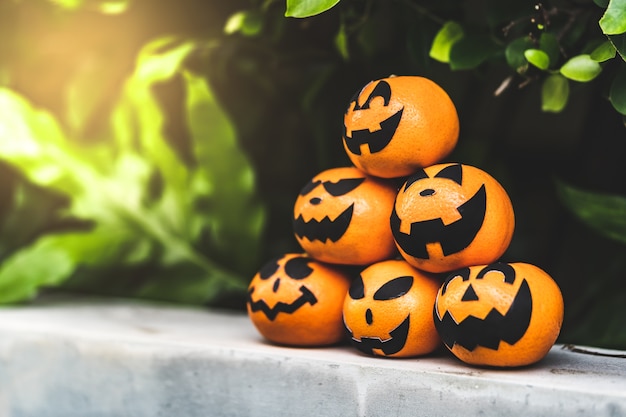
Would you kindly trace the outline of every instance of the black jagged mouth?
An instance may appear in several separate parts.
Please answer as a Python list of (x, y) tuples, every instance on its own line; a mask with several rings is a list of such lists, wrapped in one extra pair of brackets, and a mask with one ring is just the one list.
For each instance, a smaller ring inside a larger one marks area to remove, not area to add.
[(306, 238), (311, 241), (318, 240), (322, 242), (329, 240), (336, 243), (346, 232), (350, 224), (352, 217), (354, 208), (354, 204), (352, 204), (332, 221), (327, 215), (321, 220), (312, 219), (307, 222), (303, 218), (302, 214), (293, 220), (293, 225), (294, 233), (301, 239)]
[(351, 338), (351, 344), (362, 352), (370, 355), (374, 355), (374, 349), (380, 350), (386, 355), (392, 355), (402, 350), (406, 343), (408, 337), (408, 333), (410, 325), (410, 314), (396, 328), (389, 333), (390, 337), (384, 340), (378, 337), (362, 337), (359, 339), (354, 336), (344, 320), (344, 324)]
[(271, 321), (275, 320), (279, 313), (292, 314), (298, 310), (298, 309), (307, 304), (314, 305), (318, 301), (314, 294), (307, 288), (304, 285), (299, 288), (301, 295), (296, 300), (291, 303), (277, 302), (274, 307), (270, 308), (264, 300), (252, 301), (252, 294), (255, 289), (251, 289), (248, 294), (247, 301), (252, 312), (256, 312), (261, 311)]
[(493, 307), (483, 320), (471, 315), (458, 323), (448, 310), (440, 318), (436, 305), (433, 311), (435, 326), (444, 344), (451, 350), (456, 344), (471, 352), (478, 346), (498, 351), (501, 340), (511, 345), (518, 342), (525, 334), (529, 326), (532, 313), (532, 299), (529, 286), (526, 280), (524, 279), (507, 313), (503, 315)]
[(394, 136), (402, 117), (404, 107), (388, 118), (379, 123), (381, 128), (372, 132), (368, 129), (352, 130), (352, 136), (348, 136), (344, 124), (344, 132), (343, 136), (344, 142), (349, 151), (356, 155), (361, 155), (361, 145), (367, 144), (370, 153), (376, 153), (382, 151), (390, 142)]
[(415, 222), (411, 223), (410, 233), (408, 235), (400, 231), (400, 220), (394, 207), (391, 216), (391, 227), (394, 238), (402, 250), (410, 256), (421, 259), (429, 259), (427, 244), (438, 242), (441, 246), (444, 256), (460, 252), (470, 245), (482, 227), (486, 212), (486, 191), (483, 184), (475, 195), (458, 208), (462, 218), (448, 225), (444, 224), (441, 218)]

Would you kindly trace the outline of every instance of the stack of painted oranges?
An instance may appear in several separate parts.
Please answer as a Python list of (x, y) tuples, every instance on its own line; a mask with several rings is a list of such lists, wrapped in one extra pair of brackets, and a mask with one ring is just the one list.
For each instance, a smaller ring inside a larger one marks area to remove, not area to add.
[(354, 166), (334, 168), (321, 172), (302, 188), (294, 203), (293, 232), (304, 252), (283, 255), (265, 264), (250, 282), (247, 307), (251, 320), (265, 338), (279, 344), (295, 346), (321, 346), (339, 343), (348, 334), (352, 346), (367, 354), (390, 357), (409, 357), (430, 354), (443, 343), (458, 359), (469, 364), (502, 367), (525, 366), (541, 360), (556, 341), (563, 320), (563, 300), (556, 282), (545, 272), (532, 264), (499, 262), (512, 240), (514, 229), (514, 210), (507, 192), (497, 180), (480, 168), (457, 162), (442, 162), (456, 146), (459, 135), (459, 120), (455, 106), (446, 92), (432, 80), (416, 76), (395, 76), (370, 82), (353, 96), (344, 115), (343, 147)]

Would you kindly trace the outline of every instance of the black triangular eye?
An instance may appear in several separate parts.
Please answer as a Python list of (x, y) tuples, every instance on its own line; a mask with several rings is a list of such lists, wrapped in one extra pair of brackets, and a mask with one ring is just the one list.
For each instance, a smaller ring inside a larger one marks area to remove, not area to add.
[(461, 164), (454, 164), (444, 168), (435, 175), (435, 178), (446, 178), (451, 180), (455, 182), (460, 185), (462, 185), (462, 168)]
[(472, 285), (470, 284), (466, 290), (464, 294), (461, 299), (461, 301), (478, 301), (479, 299), (478, 295), (476, 293)]
[(351, 178), (349, 179), (342, 179), (335, 183), (331, 182), (324, 182), (323, 185), (326, 191), (330, 194), (334, 196), (338, 196), (346, 194), (354, 189), (360, 185), (366, 178)]
[(349, 289), (349, 295), (352, 299), (356, 300), (361, 299), (364, 297), (364, 284), (361, 276), (359, 275), (353, 280)]
[(305, 257), (296, 257), (291, 259), (287, 261), (284, 268), (286, 273), (290, 278), (298, 280), (303, 279), (309, 276), (314, 270), (307, 264), (312, 260)]
[(278, 270), (279, 266), (278, 261), (281, 257), (276, 257), (262, 266), (262, 267), (259, 271), (259, 275), (261, 279), (265, 280), (268, 279)]
[(413, 283), (413, 276), (402, 276), (393, 279), (386, 283), (378, 289), (375, 293), (373, 297), (374, 300), (387, 300), (397, 298), (402, 296), (407, 293), (410, 289)]
[(304, 186), (299, 193), (302, 197), (310, 192), (322, 182), (320, 181), (314, 181), (312, 180)]

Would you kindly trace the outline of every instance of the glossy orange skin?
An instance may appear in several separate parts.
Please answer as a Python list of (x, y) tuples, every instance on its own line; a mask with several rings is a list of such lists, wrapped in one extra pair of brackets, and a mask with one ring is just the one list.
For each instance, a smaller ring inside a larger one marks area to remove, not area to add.
[[(437, 84), (431, 80), (420, 76), (393, 76), (370, 82), (364, 86), (350, 103), (344, 117), (344, 129), (343, 144), (347, 154), (354, 165), (368, 174), (384, 178), (394, 178), (410, 175), (417, 169), (438, 163), (450, 153), (456, 146), (459, 134), (459, 121), (456, 109), (448, 94)], [(383, 129), (386, 120), (392, 119), (402, 111), (400, 120), (388, 144), (381, 151), (373, 150), (366, 145), (361, 145), (359, 154), (352, 153), (347, 144), (360, 132), (377, 132)], [(372, 96), (381, 82), (386, 83), (390, 93), (389, 97)]]
[[(516, 367), (529, 365), (537, 362), (544, 358), (557, 339), (562, 325), (564, 310), (563, 298), (560, 289), (551, 276), (538, 267), (527, 263), (513, 263), (508, 264), (515, 272), (515, 281), (511, 284), (504, 282), (502, 273), (498, 271), (490, 271), (478, 280), (477, 276), (487, 265), (470, 266), (469, 280), (464, 281), (460, 275), (453, 273), (439, 291), (435, 302), (434, 313), (436, 320), (440, 320), (447, 311), (459, 324), (471, 316), (483, 320), (494, 309), (505, 317), (511, 310), (513, 301), (523, 285), (527, 285), (530, 291), (531, 301), (525, 312), (530, 318), (526, 329), (520, 328), (521, 338), (512, 343), (502, 340), (496, 349), (486, 347), (479, 345), (470, 350), (457, 342), (447, 348), (458, 358), (467, 364), (500, 367)], [(478, 299), (466, 301), (462, 300), (470, 284)]]
[[(291, 254), (285, 255), (276, 262), (271, 261), (258, 272), (250, 282), (247, 309), (249, 317), (256, 328), (269, 341), (279, 344), (293, 346), (322, 346), (336, 344), (345, 337), (342, 319), (342, 308), (344, 299), (350, 284), (350, 276), (342, 269), (316, 261), (304, 254)], [(285, 269), (288, 262), (296, 258), (304, 259), (311, 271), (306, 277), (298, 279), (291, 278)], [(293, 311), (276, 313), (278, 304), (293, 305), (303, 294), (302, 285), (315, 297), (315, 301), (304, 302)], [(262, 300), (275, 315), (271, 317), (261, 310), (251, 307)], [(278, 268), (268, 277), (263, 277), (262, 270), (275, 263)]]
[[(432, 313), (432, 308), (440, 283), (435, 276), (415, 269), (403, 260), (386, 260), (371, 265), (362, 271), (361, 276), (364, 287), (364, 297), (356, 300), (348, 294), (345, 299), (343, 307), (343, 315), (345, 325), (352, 337), (357, 343), (365, 338), (377, 338), (383, 341), (388, 340), (392, 337), (390, 332), (399, 327), (403, 321), (409, 317), (409, 326), (406, 342), (400, 350), (389, 354), (378, 348), (373, 349), (371, 353), (376, 356), (395, 357), (409, 357), (425, 355), (435, 350), (441, 343), (434, 325)], [(414, 279), (410, 290), (404, 294), (393, 299), (381, 300), (374, 299), (374, 295), (381, 287), (395, 278), (410, 276)]]
[[(399, 229), (394, 231), (397, 246), (402, 257), (415, 267), (426, 271), (438, 273), (452, 271), (466, 266), (492, 263), (499, 259), (507, 249), (512, 239), (515, 225), (515, 217), (512, 203), (506, 191), (498, 181), (486, 172), (471, 165), (446, 163), (431, 166), (423, 169), (428, 177), (412, 182), (406, 182), (400, 189), (395, 201), (394, 209), (400, 221)], [(439, 220), (447, 227), (464, 218), (459, 208), (477, 194), (484, 185), (486, 202), (481, 213), (482, 219), (478, 231), (466, 247), (461, 250), (446, 254), (438, 236), (424, 236), (428, 258), (412, 256), (408, 245), (400, 243), (398, 236), (411, 235), (411, 223)], [(461, 185), (447, 178), (437, 178), (444, 169), (453, 166), (460, 166), (462, 173)]]
[[(395, 186), (390, 181), (369, 176), (354, 167), (338, 167), (323, 171), (312, 179), (313, 184), (319, 181), (318, 185), (298, 196), (294, 205), (294, 219), (301, 217), (305, 222), (330, 220), (334, 221), (352, 206), (352, 215), (346, 230), (337, 241), (299, 236), (296, 229), (295, 236), (299, 244), (309, 255), (318, 260), (334, 264), (365, 265), (395, 256), (397, 252), (389, 224), (389, 218), (395, 198), (396, 192)], [(333, 195), (326, 190), (326, 184), (336, 184), (345, 180), (363, 180), (357, 187), (342, 195)]]

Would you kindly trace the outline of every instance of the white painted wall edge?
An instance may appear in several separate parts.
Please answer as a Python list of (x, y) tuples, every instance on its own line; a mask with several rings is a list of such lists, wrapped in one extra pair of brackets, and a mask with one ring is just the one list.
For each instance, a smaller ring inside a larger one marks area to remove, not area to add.
[(544, 360), (530, 367), (514, 370), (483, 369), (463, 365), (445, 351), (417, 359), (388, 359), (365, 356), (348, 346), (309, 349), (280, 347), (265, 343), (244, 314), (109, 300), (102, 302), (51, 302), (29, 306), (0, 309), (0, 416), (18, 417), (163, 416), (386, 416), (508, 416), (517, 415), (550, 416), (626, 416), (626, 362), (625, 353), (589, 348), (598, 354), (582, 354), (556, 345)]

